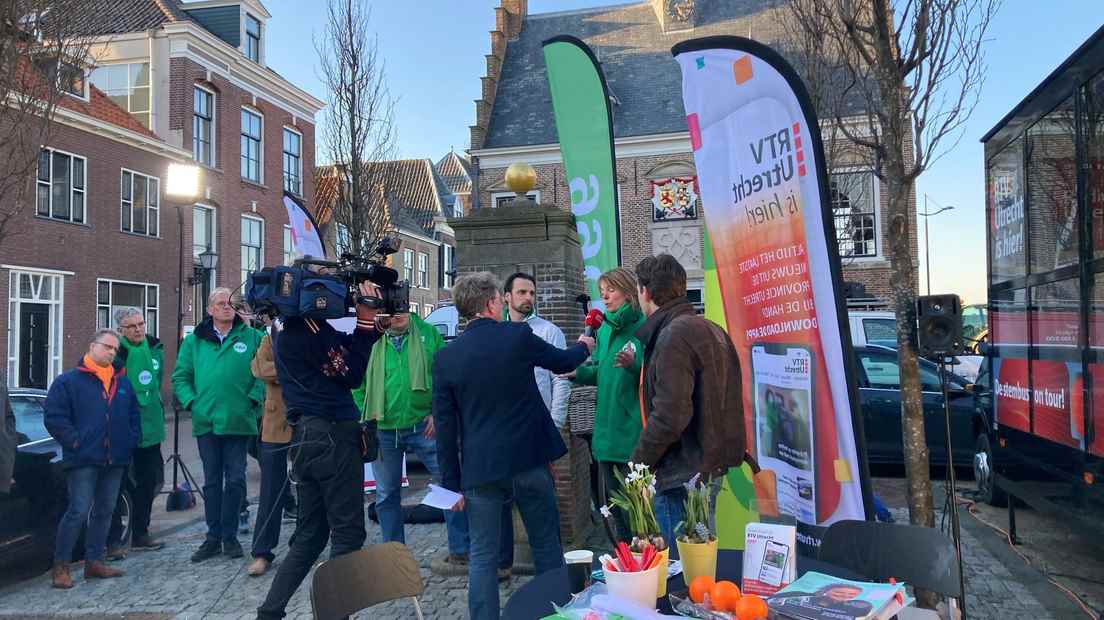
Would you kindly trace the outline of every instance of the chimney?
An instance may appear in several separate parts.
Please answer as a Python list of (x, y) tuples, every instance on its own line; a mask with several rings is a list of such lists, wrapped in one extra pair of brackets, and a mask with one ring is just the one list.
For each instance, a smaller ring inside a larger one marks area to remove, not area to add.
[(471, 150), (481, 149), (487, 132), (490, 117), (497, 91), (497, 85), (505, 58), (508, 41), (516, 40), (522, 31), (527, 11), (528, 0), (501, 0), (501, 5), (495, 9), (495, 30), (490, 32), (491, 53), (486, 56), (486, 72), (482, 79), (481, 98), (475, 101), (476, 109), (475, 125), (470, 126), (470, 134)]
[(696, 19), (696, 0), (650, 0), (663, 33), (668, 33), (691, 30), (695, 27)]

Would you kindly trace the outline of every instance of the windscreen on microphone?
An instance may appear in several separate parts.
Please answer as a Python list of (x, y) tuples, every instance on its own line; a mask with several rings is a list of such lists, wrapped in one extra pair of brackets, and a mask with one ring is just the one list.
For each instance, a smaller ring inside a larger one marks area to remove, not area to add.
[(597, 308), (590, 310), (584, 322), (585, 327), (584, 331), (584, 335), (588, 337), (593, 337), (595, 330), (604, 322), (605, 318), (603, 313), (598, 309)]

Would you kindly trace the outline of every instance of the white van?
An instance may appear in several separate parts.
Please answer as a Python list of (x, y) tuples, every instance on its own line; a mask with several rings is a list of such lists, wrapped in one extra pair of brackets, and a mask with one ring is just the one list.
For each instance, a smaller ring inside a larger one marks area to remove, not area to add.
[(446, 341), (453, 339), (457, 336), (458, 322), (458, 312), (454, 305), (446, 305), (438, 308), (426, 316), (424, 320), (438, 330)]
[(897, 349), (896, 321), (895, 313), (891, 311), (865, 310), (848, 311), (848, 320), (853, 346), (859, 347), (875, 345)]

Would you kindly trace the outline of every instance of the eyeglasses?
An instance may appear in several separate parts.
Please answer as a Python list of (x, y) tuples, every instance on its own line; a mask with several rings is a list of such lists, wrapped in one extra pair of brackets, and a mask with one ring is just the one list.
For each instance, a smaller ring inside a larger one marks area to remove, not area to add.
[(94, 344), (101, 346), (108, 350), (113, 352), (118, 350), (118, 345), (113, 345), (107, 344), (103, 342), (96, 341)]
[(121, 325), (120, 328), (123, 329), (136, 329), (145, 326), (145, 321), (141, 321), (128, 325)]

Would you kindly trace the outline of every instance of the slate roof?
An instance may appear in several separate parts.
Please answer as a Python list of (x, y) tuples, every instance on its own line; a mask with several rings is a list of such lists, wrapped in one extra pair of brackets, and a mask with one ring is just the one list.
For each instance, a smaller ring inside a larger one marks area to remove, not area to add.
[[(429, 159), (413, 159), (371, 163), (366, 165), (373, 178), (382, 179), (388, 188), (387, 194), (391, 223), (399, 230), (433, 238), (434, 218), (440, 215), (449, 216), (451, 207), (455, 200)], [(337, 196), (337, 179), (323, 169), (318, 176), (318, 187), (316, 191), (316, 215), (320, 225), (330, 220), (332, 213), (332, 205)]]
[(191, 20), (180, 7), (177, 0), (86, 0), (86, 4), (81, 13), (88, 19), (79, 27), (84, 33), (95, 35), (105, 35), (144, 31), (160, 27), (166, 22)]
[(448, 190), (453, 193), (470, 193), (472, 189), (472, 180), (471, 175), (472, 171), (470, 159), (451, 150), (447, 155), (440, 159), (434, 166), (438, 174), (443, 178)]
[(716, 35), (739, 35), (776, 45), (783, 39), (784, 29), (781, 19), (788, 11), (781, 0), (696, 0), (696, 28), (663, 34), (650, 2), (554, 13), (528, 15), (517, 40), (509, 41), (483, 148), (552, 144), (558, 142), (548, 86), (542, 48), (543, 41), (557, 35), (567, 34), (583, 39), (599, 59), (611, 93), (618, 103), (612, 106), (615, 138), (687, 131), (682, 100), (680, 71), (670, 52), (673, 45), (683, 40)]

